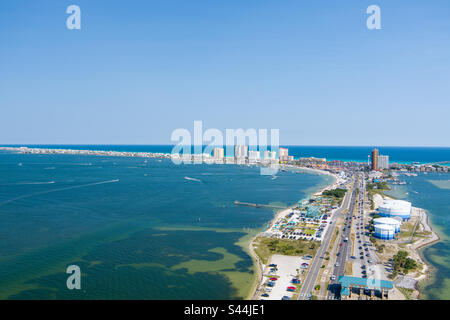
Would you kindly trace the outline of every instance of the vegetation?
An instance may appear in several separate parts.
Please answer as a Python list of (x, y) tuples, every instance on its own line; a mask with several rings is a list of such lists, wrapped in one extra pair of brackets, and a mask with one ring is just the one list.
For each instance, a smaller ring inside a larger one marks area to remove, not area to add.
[(293, 256), (308, 255), (315, 256), (317, 249), (317, 245), (314, 241), (302, 240), (278, 239), (259, 237), (254, 241), (255, 253), (257, 254), (264, 264), (267, 263), (269, 257), (274, 254), (277, 254)]
[(318, 290), (316, 291), (320, 290), (321, 286), (320, 285), (316, 285), (315, 288), (315, 290)]
[(399, 250), (396, 255), (393, 256), (394, 266), (393, 276), (395, 277), (399, 272), (402, 272), (406, 274), (410, 272), (412, 270), (416, 269), (418, 265), (417, 264), (415, 260), (408, 257), (408, 252), (403, 250)]
[(389, 187), (387, 182), (385, 181), (381, 182), (379, 182), (371, 183), (367, 184), (367, 189), (370, 190), (375, 190), (373, 189), (382, 190), (390, 190), (390, 187)]
[(325, 190), (323, 193), (324, 196), (328, 196), (336, 198), (340, 198), (340, 199), (344, 198), (345, 195), (347, 191), (346, 189), (336, 188), (337, 189), (329, 190)]

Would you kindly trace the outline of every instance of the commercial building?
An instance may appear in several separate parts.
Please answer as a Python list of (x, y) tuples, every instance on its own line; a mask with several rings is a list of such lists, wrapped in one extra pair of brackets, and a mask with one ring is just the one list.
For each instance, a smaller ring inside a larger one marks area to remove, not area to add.
[(371, 153), (372, 157), (371, 161), (371, 169), (375, 171), (378, 170), (378, 158), (379, 152), (377, 148), (373, 149)]
[(369, 295), (380, 293), (382, 298), (388, 298), (389, 292), (393, 290), (393, 284), (391, 281), (385, 280), (367, 278), (363, 278), (348, 276), (341, 276), (337, 279), (341, 286), (341, 299), (350, 298), (353, 291), (354, 292), (361, 293), (361, 289)]

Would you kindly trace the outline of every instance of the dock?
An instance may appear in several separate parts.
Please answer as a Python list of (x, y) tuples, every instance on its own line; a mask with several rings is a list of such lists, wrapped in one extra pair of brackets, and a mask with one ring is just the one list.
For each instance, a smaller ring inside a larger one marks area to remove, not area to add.
[(266, 208), (279, 209), (287, 209), (287, 207), (271, 205), (265, 204), (251, 203), (236, 201), (233, 203), (236, 205), (240, 205), (253, 207), (258, 208), (262, 207)]

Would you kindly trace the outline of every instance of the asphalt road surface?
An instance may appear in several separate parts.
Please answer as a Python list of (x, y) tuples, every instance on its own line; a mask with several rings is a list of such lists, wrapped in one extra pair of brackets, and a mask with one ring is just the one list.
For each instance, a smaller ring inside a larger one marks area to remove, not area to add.
[(341, 206), (335, 213), (332, 218), (333, 224), (329, 226), (327, 231), (323, 238), (320, 246), (311, 265), (310, 264), (310, 269), (306, 277), (299, 293), (298, 300), (309, 300), (311, 297), (311, 293), (313, 290), (323, 262), (324, 254), (328, 249), (332, 237), (335, 232), (337, 219), (342, 215), (342, 211), (348, 208), (349, 199), (351, 198), (351, 205), (353, 209), (356, 195), (356, 189), (355, 187), (350, 198), (347, 193)]
[[(351, 250), (352, 246), (352, 241), (350, 237), (351, 230), (351, 226), (353, 222), (353, 213), (356, 202), (359, 197), (360, 199), (361, 192), (363, 192), (360, 184), (357, 179), (358, 176), (356, 176), (356, 180), (354, 186), (351, 196), (350, 204), (349, 209), (345, 216), (347, 223), (345, 227), (345, 231), (341, 234), (339, 247), (333, 273), (335, 280), (330, 281), (330, 292), (327, 297), (327, 299), (335, 299), (339, 297), (339, 293), (338, 291), (339, 285), (338, 281), (339, 277), (345, 275), (345, 264), (350, 258), (352, 254)], [(358, 188), (361, 191), (358, 195)], [(348, 241), (343, 240), (348, 238)], [(359, 222), (359, 218), (357, 221)]]

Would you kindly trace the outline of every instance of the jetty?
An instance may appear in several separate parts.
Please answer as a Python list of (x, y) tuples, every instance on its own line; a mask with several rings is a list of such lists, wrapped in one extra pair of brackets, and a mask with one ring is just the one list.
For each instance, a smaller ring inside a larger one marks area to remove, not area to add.
[(263, 207), (267, 208), (280, 209), (287, 209), (287, 207), (272, 205), (265, 204), (251, 203), (236, 201), (233, 203), (236, 205), (240, 205), (253, 207), (258, 208)]

